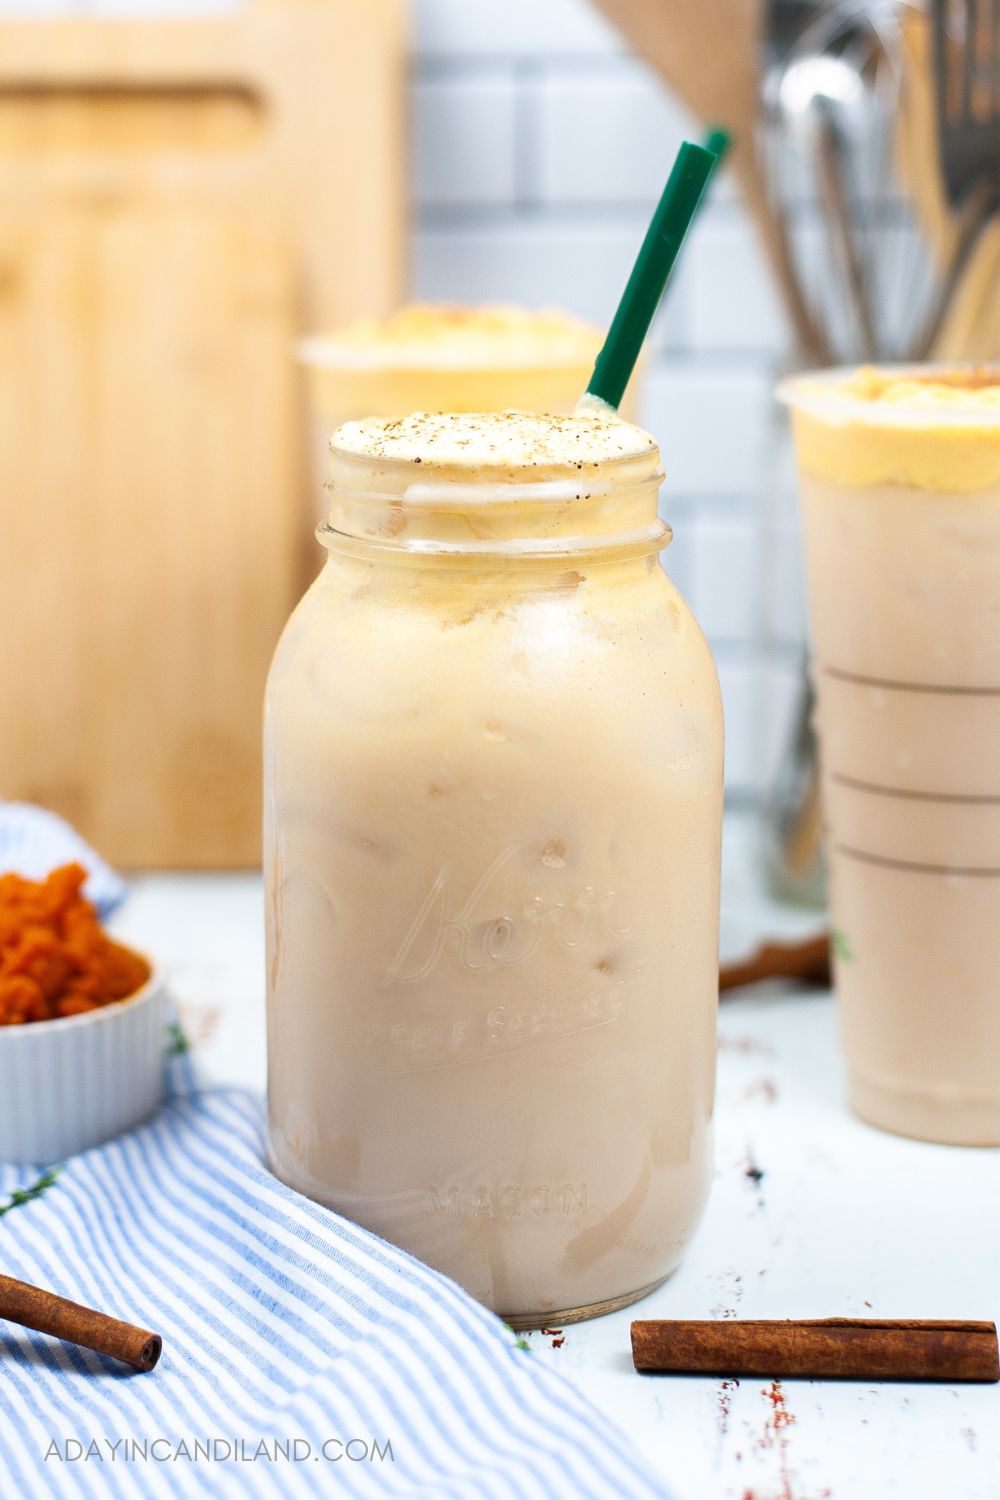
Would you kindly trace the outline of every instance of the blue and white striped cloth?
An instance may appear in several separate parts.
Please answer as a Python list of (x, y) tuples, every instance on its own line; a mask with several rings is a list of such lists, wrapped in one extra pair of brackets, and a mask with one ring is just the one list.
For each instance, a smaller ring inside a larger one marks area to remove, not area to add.
[(431, 1500), (641, 1500), (667, 1493), (622, 1436), (579, 1392), (527, 1350), (503, 1324), (440, 1274), (276, 1181), (264, 1164), (264, 1108), (258, 1095), (236, 1090), (198, 1091), (189, 1054), (170, 1059), (168, 1103), (149, 1125), (70, 1160), (55, 1175), (0, 1164), (0, 1271), (161, 1333), (165, 1349), (156, 1371), (141, 1376), (104, 1358), (0, 1321), (0, 1498), (229, 1496), (300, 1497), (323, 1495), (426, 1497)]
[[(447, 1280), (393, 1247), (284, 1187), (262, 1165), (263, 1109), (258, 1097), (240, 1090), (177, 1094), (152, 1124), (69, 1161), (48, 1188), (0, 1216), (0, 1265), (3, 1271), (162, 1333), (165, 1351), (154, 1373), (138, 1376), (106, 1359), (8, 1324), (0, 1326), (0, 1495), (43, 1500), (55, 1495), (94, 1497), (147, 1496), (426, 1496), (433, 1500), (604, 1500), (665, 1495), (624, 1438), (559, 1375), (544, 1366), (503, 1324)], [(0, 1208), (39, 1177), (26, 1169), (0, 1168)]]

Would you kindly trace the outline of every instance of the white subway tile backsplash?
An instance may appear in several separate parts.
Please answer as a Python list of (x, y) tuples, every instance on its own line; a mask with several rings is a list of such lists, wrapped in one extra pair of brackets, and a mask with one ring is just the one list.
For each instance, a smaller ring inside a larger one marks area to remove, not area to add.
[(760, 606), (760, 587), (758, 534), (750, 514), (729, 520), (718, 520), (703, 514), (695, 517), (690, 527), (690, 558), (687, 599), (709, 641), (744, 641), (753, 638)]
[[(558, 306), (605, 327), (609, 322), (627, 278), (645, 226), (601, 228), (599, 215), (583, 223), (556, 224), (527, 218), (471, 228), (461, 224), (425, 228), (417, 232), (414, 243), (413, 288), (415, 295), (433, 300), (515, 300), (530, 306)], [(656, 342), (668, 346), (682, 341), (686, 308), (670, 295), (657, 322)]]
[(671, 526), (672, 536), (667, 548), (661, 555), (661, 560), (667, 573), (686, 601), (690, 604), (691, 540), (695, 522), (687, 506), (683, 504), (671, 504), (669, 497), (661, 492), (659, 512)]
[(566, 72), (550, 67), (534, 86), (538, 193), (542, 201), (555, 204), (625, 202), (651, 207), (658, 199), (680, 140), (698, 134), (700, 129), (647, 68), (630, 60), (611, 72), (587, 68)]
[(681, 360), (653, 366), (647, 379), (643, 421), (661, 445), (666, 476), (665, 492), (668, 515), (671, 496), (753, 498), (759, 489), (770, 399), (770, 376), (755, 365), (708, 367)]
[(414, 247), (414, 288), (418, 296), (434, 299), (520, 301), (530, 306), (560, 305), (579, 315), (602, 323), (608, 320), (628, 268), (633, 237), (616, 230), (608, 231), (581, 226), (554, 227), (547, 224), (524, 221), (479, 227), (449, 226), (418, 231)]
[(794, 450), (786, 414), (776, 406), (772, 409), (765, 470), (762, 482), (757, 528), (762, 583), (759, 628), (761, 640), (771, 643), (799, 643), (806, 637), (806, 596), (800, 507)]
[(750, 351), (774, 355), (783, 353), (788, 343), (788, 327), (774, 281), (752, 227), (741, 211), (730, 207), (709, 208), (696, 230), (696, 239), (680, 270), (691, 306), (691, 324), (694, 347), (700, 351)]
[(761, 785), (755, 713), (755, 670), (753, 662), (721, 660), (716, 656), (723, 702), (725, 733), (725, 779), (727, 792), (739, 794), (756, 793)]
[(761, 528), (759, 543), (761, 589), (761, 611), (758, 626), (761, 639), (771, 643), (796, 643), (805, 639), (807, 631), (806, 589), (801, 535), (798, 527), (793, 525)]
[(452, 58), (500, 55), (533, 58), (543, 53), (559, 56), (608, 55), (623, 51), (624, 44), (616, 31), (587, 0), (415, 0), (414, 44), (421, 55)]
[(793, 734), (802, 685), (802, 670), (794, 661), (747, 655), (731, 658), (719, 650), (717, 661), (724, 708), (726, 743), (725, 769), (727, 793), (758, 796), (772, 786)]
[(417, 81), (412, 88), (412, 195), (420, 205), (510, 205), (517, 193), (517, 98), (513, 76), (508, 72), (495, 77), (453, 78)]

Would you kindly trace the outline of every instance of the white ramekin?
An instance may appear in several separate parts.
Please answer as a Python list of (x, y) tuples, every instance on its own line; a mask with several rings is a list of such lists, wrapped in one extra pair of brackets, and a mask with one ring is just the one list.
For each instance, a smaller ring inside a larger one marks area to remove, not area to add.
[(13, 1026), (0, 1026), (0, 1162), (49, 1166), (136, 1126), (151, 1116), (162, 1100), (164, 1061), (164, 984), (155, 969), (146, 985), (132, 997), (77, 1016)]

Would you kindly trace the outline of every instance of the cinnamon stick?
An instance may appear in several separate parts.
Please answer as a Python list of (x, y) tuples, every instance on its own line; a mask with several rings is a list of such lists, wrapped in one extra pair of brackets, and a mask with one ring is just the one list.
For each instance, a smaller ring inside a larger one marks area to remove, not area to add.
[(778, 943), (765, 943), (744, 961), (721, 966), (719, 978), (720, 992), (774, 978), (797, 979), (807, 984), (828, 987), (831, 981), (829, 939), (826, 933), (800, 942)]
[(833, 1378), (885, 1381), (997, 1382), (1000, 1378), (997, 1332), (993, 1322), (859, 1319), (836, 1318), (799, 1321), (716, 1320), (712, 1321), (662, 1320), (634, 1321), (631, 1327), (634, 1366), (639, 1371), (735, 1376)]
[(159, 1360), (162, 1347), (160, 1336), (65, 1299), (51, 1292), (0, 1274), (0, 1318), (112, 1357), (142, 1372), (151, 1371)]

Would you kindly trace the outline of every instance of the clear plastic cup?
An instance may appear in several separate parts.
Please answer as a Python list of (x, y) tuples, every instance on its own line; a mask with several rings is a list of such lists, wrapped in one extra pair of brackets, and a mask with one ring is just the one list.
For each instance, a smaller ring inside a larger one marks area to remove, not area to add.
[(779, 396), (791, 408), (801, 486), (837, 992), (853, 1108), (867, 1120), (901, 1134), (956, 1144), (1000, 1145), (1000, 371), (887, 369), (799, 377), (782, 385)]

